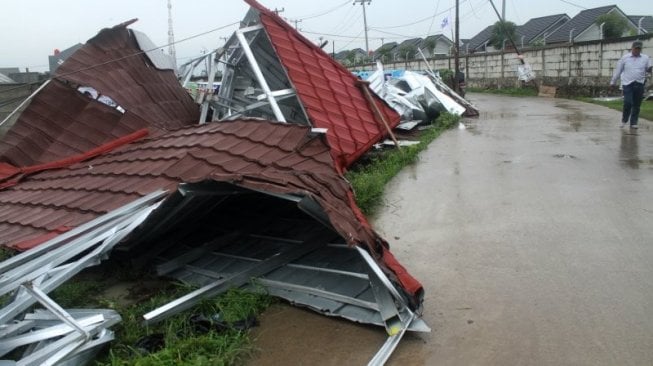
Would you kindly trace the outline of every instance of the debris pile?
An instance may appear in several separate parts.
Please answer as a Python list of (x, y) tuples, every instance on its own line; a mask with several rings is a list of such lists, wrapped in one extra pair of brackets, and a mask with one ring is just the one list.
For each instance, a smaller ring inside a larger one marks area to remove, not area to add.
[(0, 309), (0, 350), (3, 355), (18, 350), (23, 353), (19, 363), (82, 364), (91, 360), (94, 351), (111, 340), (110, 326), (120, 321), (120, 315), (104, 309), (63, 309), (46, 294), (88, 266), (95, 265), (115, 251), (127, 252), (133, 261), (153, 268), (160, 276), (174, 278), (199, 286), (195, 291), (143, 315), (145, 323), (153, 323), (191, 307), (203, 299), (237, 286), (265, 292), (325, 314), (384, 327), (390, 337), (371, 362), (383, 364), (406, 331), (431, 331), (420, 316), (424, 292), (420, 283), (392, 256), (388, 243), (374, 231), (355, 203), (354, 192), (342, 174), (367, 151), (391, 134), (401, 121), (424, 120), (444, 111), (459, 115), (474, 109), (434, 76), (405, 72), (402, 78), (388, 82), (371, 77), (372, 89), (270, 10), (251, 0), (245, 0), (251, 7), (240, 27), (223, 48), (210, 57), (215, 61), (207, 85), (213, 85), (218, 58), (228, 65), (217, 93), (211, 87), (199, 93), (195, 102), (176, 78), (170, 62), (156, 52), (146, 36), (129, 28), (135, 19), (101, 31), (60, 66), (52, 79), (32, 96), (31, 103), (0, 142), (0, 245), (24, 252), (1, 263), (0, 295), (9, 296)]

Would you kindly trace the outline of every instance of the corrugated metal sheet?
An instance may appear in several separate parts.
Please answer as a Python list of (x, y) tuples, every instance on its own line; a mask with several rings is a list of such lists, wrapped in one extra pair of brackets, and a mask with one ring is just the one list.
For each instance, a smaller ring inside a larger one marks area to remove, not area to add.
[[(382, 121), (375, 117), (374, 112), (357, 84), (358, 79), (348, 70), (334, 60), (324, 51), (303, 36), (276, 14), (253, 0), (244, 0), (252, 7), (260, 12), (260, 18), (271, 43), (314, 127), (328, 129), (327, 138), (335, 159), (342, 167), (348, 167), (367, 151), (387, 133)], [(378, 97), (374, 96), (375, 102), (392, 128), (398, 125), (400, 118), (397, 113)]]
[(174, 191), (180, 183), (211, 181), (229, 182), (246, 188), (277, 194), (296, 194), (313, 198), (327, 215), (331, 225), (348, 244), (365, 246), (398, 275), (397, 279), (408, 292), (416, 295), (421, 293), (421, 285), (414, 279), (394, 260), (385, 243), (371, 228), (354, 203), (353, 194), (347, 181), (338, 174), (330, 155), (330, 150), (322, 137), (312, 135), (309, 127), (256, 120), (241, 120), (181, 128), (163, 135), (139, 140), (98, 157), (60, 169), (40, 172), (22, 177), (24, 181), (0, 191), (0, 244), (25, 249), (39, 243), (38, 237), (47, 239), (52, 231), (78, 226), (102, 214), (122, 206), (137, 197), (160, 189)]

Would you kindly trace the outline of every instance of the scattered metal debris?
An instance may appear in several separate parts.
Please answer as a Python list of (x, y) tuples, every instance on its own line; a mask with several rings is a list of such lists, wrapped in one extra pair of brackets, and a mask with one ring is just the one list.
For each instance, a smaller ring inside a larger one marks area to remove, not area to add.
[[(99, 263), (124, 237), (141, 224), (156, 207), (164, 192), (159, 190), (120, 209), (105, 215), (57, 237), (37, 247), (22, 253), (0, 263), (0, 295), (11, 295), (0, 310), (0, 358), (15, 349), (23, 349), (22, 356), (17, 365), (43, 365), (64, 364), (77, 365), (86, 363), (98, 348), (113, 338), (113, 333), (107, 329), (121, 320), (120, 316), (112, 310), (89, 309), (85, 310), (65, 310), (50, 298), (47, 294), (85, 268)], [(45, 307), (26, 314), (24, 312), (37, 303)]]
[[(25, 347), (24, 335), (35, 330), (41, 334), (58, 334), (45, 344), (41, 336), (28, 339), (41, 344), (24, 354), (25, 363), (85, 362), (94, 349), (112, 338), (108, 327), (120, 318), (103, 310), (64, 310), (45, 295), (83, 269), (97, 263), (115, 250), (128, 251), (137, 263), (157, 266), (160, 274), (198, 285), (198, 289), (144, 315), (145, 322), (155, 322), (196, 304), (200, 300), (237, 286), (260, 290), (329, 315), (385, 327), (389, 339), (371, 362), (383, 364), (406, 331), (431, 331), (420, 317), (424, 288), (392, 256), (388, 243), (376, 234), (355, 204), (353, 191), (341, 173), (399, 124), (399, 115), (346, 69), (274, 13), (252, 0), (245, 1), (253, 7), (234, 36), (212, 58), (216, 71), (219, 57), (228, 64), (218, 96), (204, 94), (201, 114), (180, 85), (171, 83), (173, 74), (165, 62), (134, 51), (134, 36), (143, 51), (149, 47), (143, 37), (125, 28), (134, 21), (103, 30), (59, 67), (54, 79), (38, 93), (16, 124), (0, 142), (0, 213), (0, 243), (27, 251), (0, 264), (0, 295), (13, 295), (0, 311), (0, 348)], [(29, 108), (46, 109), (72, 101), (76, 107), (74, 125), (54, 115), (46, 122), (32, 116)], [(116, 70), (134, 77), (144, 72), (164, 86), (163, 91), (134, 81), (139, 90), (132, 90), (129, 79), (116, 83), (103, 77)], [(31, 321), (25, 311), (38, 302), (62, 324), (44, 324)], [(26, 132), (37, 130), (52, 133), (35, 150), (21, 151), (24, 141), (42, 137)], [(82, 95), (91, 90), (110, 98), (122, 111)], [(81, 144), (79, 131), (93, 131), (98, 126), (109, 127)], [(151, 134), (146, 139), (134, 126), (148, 128)], [(440, 92), (424, 85), (429, 97)], [(57, 131), (38, 128), (44, 125), (57, 126)], [(139, 62), (125, 62), (126, 56), (139, 58)], [(112, 55), (97, 51), (110, 48)], [(115, 62), (106, 62), (106, 57), (115, 57)]]

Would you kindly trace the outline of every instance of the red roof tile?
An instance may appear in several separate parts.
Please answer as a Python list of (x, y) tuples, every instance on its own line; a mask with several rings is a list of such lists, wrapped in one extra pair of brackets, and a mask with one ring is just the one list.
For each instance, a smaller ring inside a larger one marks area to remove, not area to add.
[[(139, 48), (133, 36), (124, 23), (115, 27), (102, 30), (69, 58), (58, 68), (54, 79), (36, 95), (14, 125), (0, 141), (0, 161), (18, 167), (22, 167), (54, 161), (85, 152), (120, 137), (148, 127), (152, 134), (193, 124), (199, 120), (199, 109), (179, 83), (172, 70), (157, 70)], [(93, 87), (101, 94), (110, 97), (126, 110), (124, 114), (114, 108), (87, 97), (76, 90), (76, 85)]]
[[(366, 246), (381, 259), (387, 249), (377, 243), (385, 243), (371, 228), (354, 203), (353, 194), (347, 181), (338, 173), (330, 156), (331, 150), (320, 136), (312, 136), (309, 127), (256, 120), (239, 120), (186, 127), (169, 133), (139, 140), (94, 158), (55, 170), (42, 171), (25, 177), (17, 184), (0, 191), (0, 244), (12, 247), (20, 244), (22, 249), (40, 243), (38, 237), (63, 228), (76, 227), (153, 191), (163, 189), (173, 193), (179, 184), (213, 180), (233, 183), (243, 187), (275, 193), (308, 195), (321, 205), (336, 230), (349, 244)], [(400, 279), (406, 288), (415, 293), (421, 288), (418, 282), (408, 275)], [(266, 136), (273, 136), (278, 145), (260, 142)]]
[[(285, 69), (314, 127), (328, 129), (327, 138), (339, 167), (344, 168), (348, 167), (367, 151), (387, 133), (382, 121), (378, 120), (358, 85), (358, 80), (351, 72), (335, 61), (325, 52), (303, 36), (276, 14), (253, 0), (244, 0), (252, 7), (260, 12), (261, 21), (281, 62)], [(400, 122), (400, 116), (382, 100), (372, 93), (375, 103), (392, 129)]]

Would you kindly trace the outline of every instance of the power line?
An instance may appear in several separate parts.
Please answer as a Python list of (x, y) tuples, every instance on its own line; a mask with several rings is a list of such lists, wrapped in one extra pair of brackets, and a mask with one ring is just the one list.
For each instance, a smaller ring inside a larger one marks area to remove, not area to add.
[(310, 15), (298, 17), (296, 18), (305, 19), (310, 19), (322, 16), (330, 13), (338, 9), (343, 7), (349, 3), (351, 1), (349, 0), (346, 1), (335, 7), (321, 13)]
[(349, 7), (347, 12), (345, 16), (341, 18), (339, 22), (329, 30), (330, 33), (334, 33), (336, 34), (341, 33), (345, 33), (345, 31), (349, 29), (353, 24), (357, 23), (357, 17), (355, 21), (354, 19), (357, 15), (362, 17), (362, 11), (356, 11), (360, 9), (356, 7)]
[(573, 6), (577, 7), (584, 10), (587, 10), (588, 8), (582, 6), (571, 2), (570, 1), (560, 0), (561, 2), (566, 3)]
[(437, 10), (439, 6), (439, 2), (441, 2), (438, 0), (435, 9), (435, 13), (431, 19), (431, 23), (429, 26), (429, 28), (426, 34), (426, 37), (428, 37), (429, 33), (430, 33), (434, 22), (437, 15), (438, 15)]
[[(63, 77), (109, 64), (115, 62), (119, 61), (149, 52), (161, 49), (170, 46), (170, 43), (165, 45), (159, 46), (151, 49), (138, 51), (132, 54), (121, 57), (103, 62), (98, 64), (92, 65), (57, 76), (59, 77)], [(174, 42), (174, 44), (178, 44), (201, 36), (208, 34), (236, 25), (240, 24), (240, 20), (229, 24), (200, 33), (196, 34)], [(18, 89), (22, 88), (26, 85), (35, 85), (40, 83), (40, 81), (37, 82), (27, 83), (17, 87), (0, 90), (0, 93), (7, 92)]]

